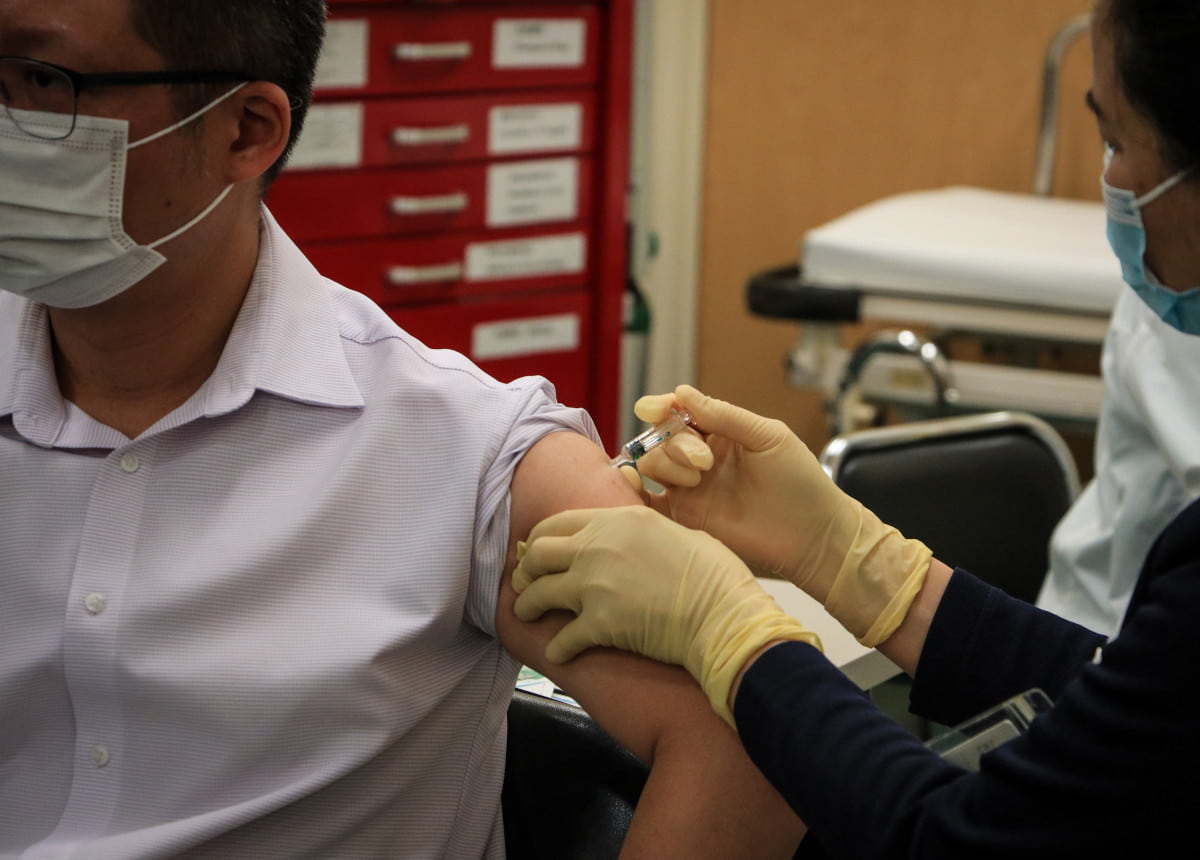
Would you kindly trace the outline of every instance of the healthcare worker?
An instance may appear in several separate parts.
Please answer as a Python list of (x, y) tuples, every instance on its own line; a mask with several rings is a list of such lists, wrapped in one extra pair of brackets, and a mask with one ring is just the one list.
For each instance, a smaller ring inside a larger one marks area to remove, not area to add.
[[(1118, 629), (1145, 553), (1161, 530), (1200, 493), (1200, 400), (1196, 369), (1200, 364), (1200, 339), (1196, 335), (1196, 298), (1163, 291), (1155, 275), (1168, 284), (1186, 286), (1200, 283), (1196, 275), (1175, 280), (1158, 266), (1173, 265), (1157, 258), (1169, 253), (1165, 243), (1187, 243), (1195, 215), (1180, 207), (1189, 195), (1172, 192), (1146, 211), (1150, 239), (1145, 270), (1133, 244), (1119, 246), (1125, 276), (1136, 288), (1118, 298), (1104, 346), (1102, 361), (1105, 393), (1096, 439), (1095, 477), (1056, 529), (1051, 545), (1049, 569), (1037, 605), (1111, 636)], [(1195, 11), (1189, 3), (1142, 3), (1134, 12), (1117, 11), (1132, 24), (1117, 46), (1125, 94), (1150, 128), (1142, 139), (1160, 149), (1165, 161), (1182, 170), (1195, 170), (1199, 157), (1194, 103), (1196, 68), (1191, 48), (1171, 42), (1193, 36), (1185, 27), (1181, 35), (1167, 31), (1173, 20), (1187, 25)], [(1126, 217), (1114, 212), (1118, 241), (1134, 236)], [(1122, 169), (1130, 154), (1127, 143), (1120, 152), (1114, 145), (1114, 169)], [(1153, 192), (1145, 186), (1142, 201), (1149, 205)]]
[[(1017, 600), (932, 558), (927, 547), (896, 532), (835, 486), (803, 444), (783, 425), (685, 388), (641, 403), (641, 418), (659, 421), (677, 401), (709, 435), (675, 438), (643, 461), (666, 491), (649, 499), (654, 507), (562, 512), (535, 526), (515, 576), (518, 616), (527, 620), (559, 607), (578, 614), (548, 646), (547, 658), (562, 662), (594, 644), (611, 644), (684, 666), (701, 682), (714, 708), (735, 728), (751, 757), (810, 827), (799, 854), (849, 858), (1164, 857), (1193, 842), (1192, 819), (1200, 804), (1200, 726), (1195, 661), (1200, 640), (1200, 501), (1189, 505), (1165, 527), (1144, 559), (1121, 629), (1113, 639)], [(1093, 83), (1089, 98), (1110, 153), (1104, 176), (1110, 238), (1131, 289), (1167, 326), (1191, 337), (1200, 333), (1200, 258), (1200, 179), (1189, 172), (1200, 156), (1200, 6), (1193, 0), (1099, 0), (1093, 26)], [(911, 709), (940, 723), (955, 724), (1031, 687), (1043, 690), (1056, 703), (1020, 736), (983, 755), (977, 772), (944, 760), (885, 716), (819, 652), (817, 638), (790, 620), (758, 586), (750, 569), (787, 578), (815, 598), (864, 644), (875, 645), (914, 678)]]

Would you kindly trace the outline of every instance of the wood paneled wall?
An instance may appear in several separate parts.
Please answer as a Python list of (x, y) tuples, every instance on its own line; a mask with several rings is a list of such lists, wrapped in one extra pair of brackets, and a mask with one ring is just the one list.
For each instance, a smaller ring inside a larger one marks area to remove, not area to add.
[[(1090, 8), (1090, 0), (840, 0), (710, 0), (710, 69), (698, 352), (699, 384), (709, 393), (785, 420), (813, 447), (827, 439), (820, 397), (787, 385), (781, 362), (796, 333), (793, 325), (752, 316), (745, 308), (745, 282), (753, 272), (795, 260), (803, 232), (864, 203), (902, 191), (962, 184), (1012, 191), (1031, 190), (1043, 62), (1047, 42), (1064, 22)], [(1082, 100), (1090, 80), (1090, 52), (1086, 35), (1070, 49), (1064, 71), (1055, 194), (1097, 200), (1102, 148)]]

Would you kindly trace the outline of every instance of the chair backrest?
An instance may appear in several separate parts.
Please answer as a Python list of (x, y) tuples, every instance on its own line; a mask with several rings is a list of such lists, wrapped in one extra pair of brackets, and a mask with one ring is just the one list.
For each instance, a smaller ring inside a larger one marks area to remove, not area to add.
[(533, 860), (616, 860), (648, 774), (647, 766), (615, 741), (579, 707), (518, 689), (509, 707), (506, 771), (502, 799), (508, 857)]
[(1051, 533), (1079, 492), (1076, 466), (1062, 437), (1040, 418), (1021, 412), (998, 412), (910, 423), (856, 432), (832, 439), (819, 456), (823, 466), (838, 485), (907, 536), (922, 540), (944, 563), (964, 568), (1013, 596), (1029, 601), (1035, 600), (1047, 569)]

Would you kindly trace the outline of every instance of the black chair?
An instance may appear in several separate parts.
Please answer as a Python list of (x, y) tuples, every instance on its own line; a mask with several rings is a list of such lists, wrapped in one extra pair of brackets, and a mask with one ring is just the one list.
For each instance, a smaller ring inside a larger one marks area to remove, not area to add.
[(1060, 434), (1039, 418), (1021, 412), (999, 412), (910, 423), (855, 432), (830, 440), (819, 459), (834, 482), (908, 537), (920, 539), (945, 563), (963, 568), (1024, 601), (1035, 601), (1048, 566), (1048, 550), (1051, 533), (1080, 491), (1076, 466)]
[(518, 689), (509, 707), (506, 770), (502, 798), (507, 854), (514, 860), (611, 860), (617, 858), (648, 774), (647, 766), (613, 739), (579, 707)]

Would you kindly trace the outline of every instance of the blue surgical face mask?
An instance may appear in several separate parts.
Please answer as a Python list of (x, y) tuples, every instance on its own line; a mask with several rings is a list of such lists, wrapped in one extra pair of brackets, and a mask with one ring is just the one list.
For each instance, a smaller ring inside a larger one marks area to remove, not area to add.
[[(1179, 293), (1163, 285), (1145, 265), (1146, 233), (1141, 214), (1143, 208), (1179, 184), (1190, 171), (1184, 170), (1170, 177), (1139, 198), (1131, 191), (1110, 186), (1102, 173), (1101, 184), (1106, 210), (1108, 240), (1122, 267), (1123, 279), (1164, 322), (1182, 332), (1200, 336), (1200, 286)], [(1105, 150), (1105, 174), (1111, 157), (1111, 150)]]

